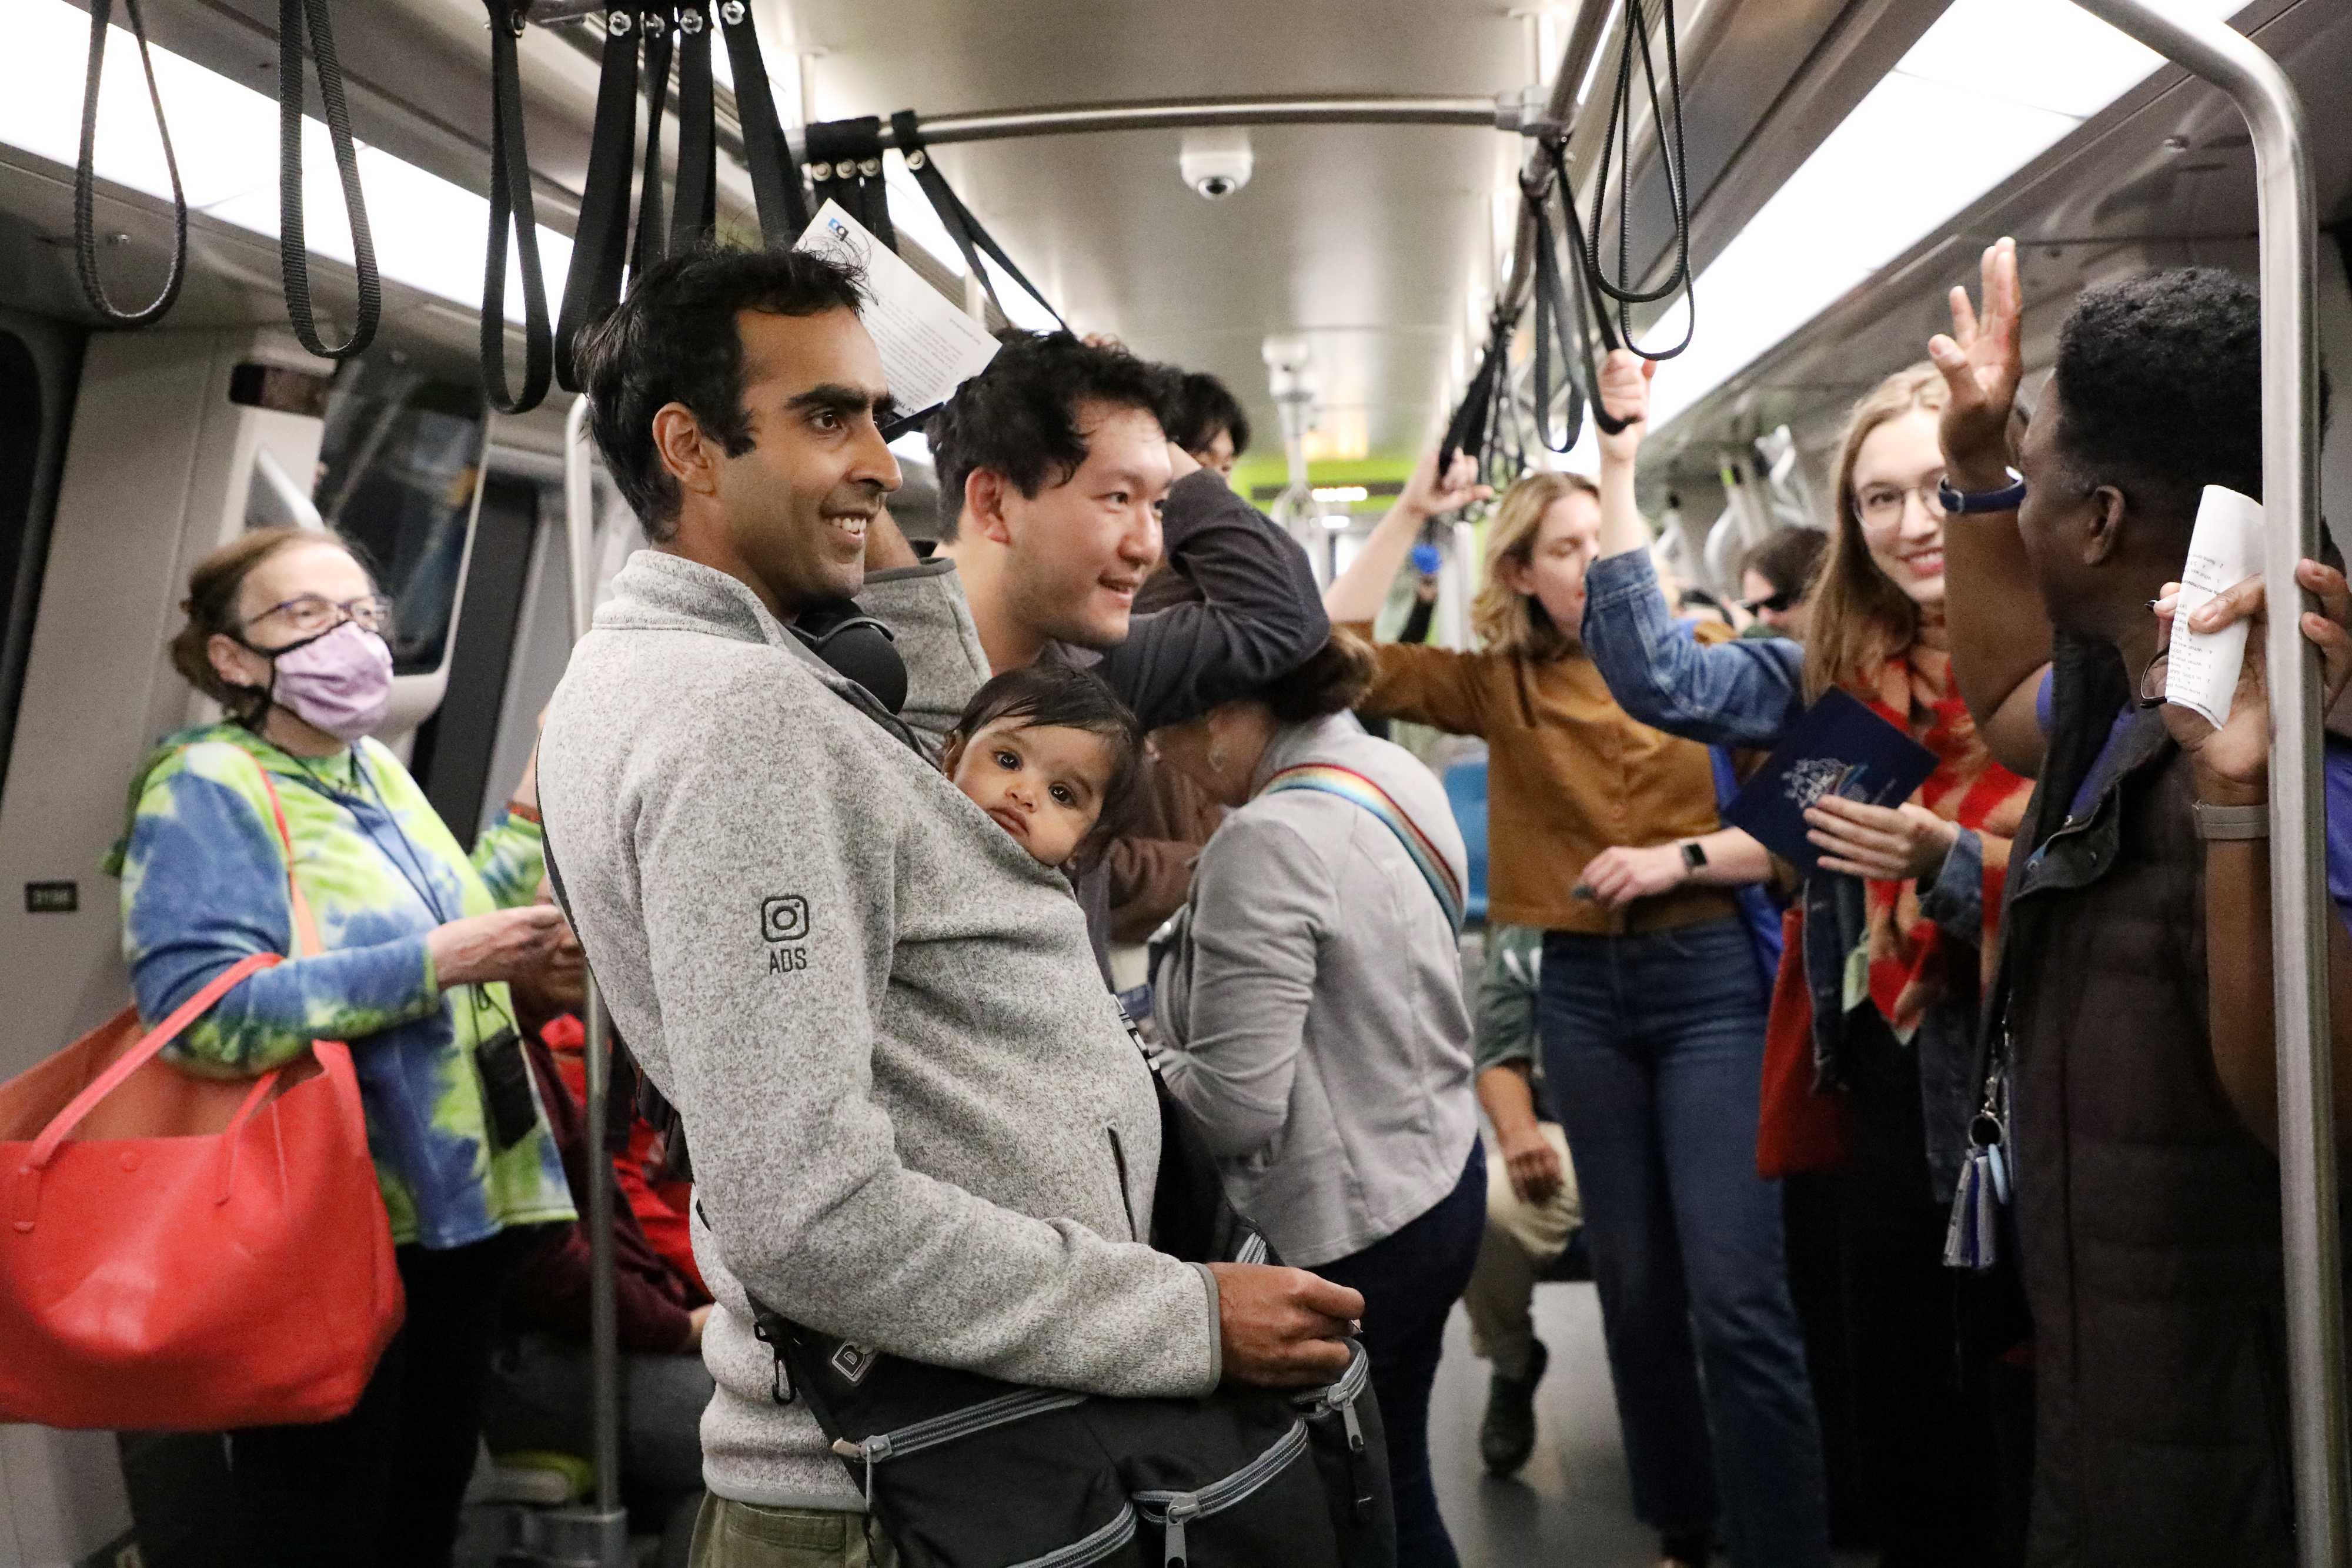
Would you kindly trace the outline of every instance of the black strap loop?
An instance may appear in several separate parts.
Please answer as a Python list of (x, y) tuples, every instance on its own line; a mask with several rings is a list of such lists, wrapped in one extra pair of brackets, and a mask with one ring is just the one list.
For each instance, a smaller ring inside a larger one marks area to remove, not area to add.
[[(493, 94), (492, 153), (488, 235), (480, 327), (480, 350), (485, 393), (492, 407), (504, 414), (520, 414), (540, 406), (548, 392), (552, 369), (552, 342), (525, 135), (517, 46), (529, 0), (486, 0), (490, 26)], [(524, 307), (525, 362), (522, 391), (510, 393), (507, 382), (505, 323), (506, 267), (510, 221), (520, 261)]]
[(868, 116), (808, 125), (806, 130), (809, 164), (814, 177), (814, 198), (818, 206), (832, 199), (895, 253), (898, 246), (886, 200), (879, 118)]
[[(1596, 204), (1605, 200), (1612, 161), (1620, 167), (1617, 224), (1618, 277), (1613, 280), (1601, 270), (1595, 249), (1580, 243), (1581, 272), (1593, 295), (1616, 304), (1617, 343), (1651, 361), (1664, 361), (1680, 355), (1693, 340), (1696, 315), (1690, 267), (1688, 192), (1674, 0), (1660, 0), (1667, 68), (1667, 90), (1662, 102), (1643, 0), (1626, 0), (1622, 47), (1594, 186)], [(1629, 284), (1632, 221), (1633, 142), (1632, 86), (1637, 49), (1649, 97), (1653, 123), (1661, 128), (1660, 171), (1666, 183), (1675, 241), (1675, 265), (1656, 289), (1638, 290)], [(1666, 300), (1680, 291), (1687, 303), (1685, 337), (1671, 349), (1653, 352), (1635, 343), (1631, 308)], [(1563, 204), (1574, 207), (1562, 175)], [(1596, 205), (1595, 234), (1601, 218)]]
[(669, 248), (672, 253), (690, 250), (711, 240), (716, 235), (716, 159), (714, 91), (711, 43), (707, 7), (699, 3), (677, 7), (680, 131), (677, 174)]
[(911, 109), (892, 116), (894, 142), (971, 271), (1001, 315), (1006, 314), (981, 253), (994, 260), (1008, 277), (1043, 307), (1066, 331), (1069, 323), (1018, 267), (951, 188), (920, 137), (919, 117)]
[(1442, 484), (1458, 455), (1465, 453), (1480, 459), (1486, 449), (1491, 408), (1507, 363), (1510, 333), (1508, 322), (1498, 322), (1478, 367), (1453, 416), (1441, 445), (1436, 472)]
[(167, 277), (154, 300), (129, 312), (115, 306), (106, 295), (97, 265), (94, 204), (95, 194), (94, 152), (100, 93), (111, 0), (90, 0), (90, 38), (75, 192), (75, 233), (77, 267), (85, 298), (95, 311), (110, 325), (125, 328), (148, 326), (171, 310), (184, 282), (188, 247), (187, 205), (152, 67), (148, 39), (137, 0), (125, 0), (125, 10), (139, 53), (172, 186), (174, 218), (173, 249)]
[(768, 249), (786, 249), (796, 244), (810, 224), (811, 212), (776, 110), (770, 83), (746, 0), (720, 0), (719, 13), (731, 63), (737, 110), (764, 245)]
[[(317, 356), (340, 361), (364, 353), (375, 335), (381, 314), (381, 284), (362, 190), (342, 78), (332, 38), (328, 0), (281, 0), (278, 47), (281, 150), (281, 267), (291, 323), (302, 347)], [(304, 230), (301, 145), (304, 99), (303, 40), (306, 25), (328, 128), (339, 170), (352, 241), (358, 288), (353, 330), (341, 345), (327, 345), (318, 331), (310, 293), (308, 251)]]
[(617, 6), (608, 12), (590, 156), (554, 345), (556, 371), (561, 385), (570, 392), (583, 391), (574, 350), (579, 332), (603, 319), (618, 304), (627, 254), (629, 189), (634, 162), (639, 47), (637, 15), (634, 9)]
[(648, 113), (641, 170), (635, 244), (630, 261), (632, 277), (641, 276), (667, 253), (667, 225), (665, 214), (662, 145), (673, 48), (669, 18), (658, 13), (644, 12), (638, 20), (644, 35), (644, 73)]

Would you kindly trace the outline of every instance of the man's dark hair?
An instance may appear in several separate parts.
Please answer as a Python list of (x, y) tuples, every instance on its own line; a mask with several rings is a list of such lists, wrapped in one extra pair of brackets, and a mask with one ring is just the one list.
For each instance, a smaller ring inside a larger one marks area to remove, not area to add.
[(2201, 486), (2221, 485), (2259, 499), (2263, 492), (2260, 297), (2254, 285), (2223, 269), (2194, 268), (2152, 272), (2084, 290), (2060, 331), (2054, 377), (2062, 407), (2053, 442), (2074, 476), (2085, 486), (2115, 483), (2186, 520), (2194, 516)]
[(1236, 457), (1247, 450), (1251, 438), (1251, 427), (1245, 412), (1237, 399), (1221, 380), (1204, 372), (1183, 373), (1180, 382), (1169, 434), (1172, 441), (1191, 454), (1205, 451), (1220, 429), (1229, 434)]
[(981, 468), (1000, 474), (1027, 497), (1067, 481), (1086, 461), (1089, 448), (1076, 420), (1081, 406), (1089, 402), (1145, 411), (1168, 427), (1176, 392), (1172, 373), (1119, 349), (1091, 346), (1065, 330), (1048, 334), (1009, 335), (988, 368), (963, 383), (929, 423), (927, 435), (939, 479), (943, 537), (954, 538), (969, 476)]
[(857, 270), (828, 256), (800, 251), (756, 251), (712, 246), (669, 256), (646, 271), (615, 310), (580, 337), (577, 350), (582, 382), (590, 399), (593, 436), (618, 488), (656, 542), (674, 534), (680, 497), (677, 485), (663, 466), (651, 430), (654, 414), (672, 401), (684, 405), (730, 456), (740, 456), (754, 444), (743, 400), (743, 346), (736, 315), (747, 310), (802, 318), (861, 308), (864, 285)]
[(1083, 730), (1109, 741), (1114, 759), (1091, 840), (1117, 834), (1139, 801), (1143, 732), (1134, 714), (1099, 676), (1048, 654), (1031, 664), (993, 676), (976, 692), (954, 727), (952, 736), (968, 742), (983, 728), (1001, 720), (1018, 720), (1023, 727), (1059, 727)]
[(1742, 561), (1742, 572), (1753, 571), (1765, 579), (1776, 595), (1787, 597), (1791, 608), (1809, 596), (1831, 540), (1824, 529), (1791, 527), (1780, 529), (1750, 549)]

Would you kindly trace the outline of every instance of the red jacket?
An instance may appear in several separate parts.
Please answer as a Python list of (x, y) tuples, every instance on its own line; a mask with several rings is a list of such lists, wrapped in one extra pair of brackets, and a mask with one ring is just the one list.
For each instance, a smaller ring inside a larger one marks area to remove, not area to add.
[[(685, 1351), (691, 1339), (690, 1312), (710, 1300), (698, 1275), (679, 1270), (651, 1240), (638, 1216), (640, 1197), (660, 1208), (659, 1199), (636, 1175), (638, 1193), (630, 1192), (630, 1162), (614, 1161), (616, 1184), (630, 1201), (614, 1206), (615, 1290), (619, 1344), (623, 1351), (672, 1354)], [(580, 1342), (589, 1337), (589, 1245), (583, 1222), (576, 1221), (555, 1228), (526, 1262), (512, 1285), (509, 1303), (524, 1324)], [(583, 1217), (588, 1209), (587, 1176), (590, 1145), (581, 1103), (559, 1070), (559, 1059), (541, 1040), (526, 1037), (524, 1045), (575, 1202)], [(562, 1040), (565, 1024), (576, 1040), (580, 1027), (575, 1019), (562, 1019), (542, 1032)], [(684, 1237), (685, 1218), (664, 1208), (663, 1212)], [(570, 1061), (581, 1065), (575, 1047)]]

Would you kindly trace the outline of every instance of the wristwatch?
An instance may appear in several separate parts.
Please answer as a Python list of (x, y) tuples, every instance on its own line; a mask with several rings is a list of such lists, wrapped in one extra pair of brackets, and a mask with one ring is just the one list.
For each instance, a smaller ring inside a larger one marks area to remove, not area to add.
[(1679, 846), (1686, 873), (1694, 873), (1706, 866), (1708, 862), (1704, 846), (1696, 841), (1685, 841)]
[(2006, 470), (2012, 482), (2007, 486), (1997, 490), (1979, 492), (1962, 492), (1953, 487), (1948, 476), (1938, 483), (1938, 499), (1947, 515), (1966, 515), (1997, 513), (2017, 510), (2025, 497), (2027, 486), (2022, 476), (2012, 467)]

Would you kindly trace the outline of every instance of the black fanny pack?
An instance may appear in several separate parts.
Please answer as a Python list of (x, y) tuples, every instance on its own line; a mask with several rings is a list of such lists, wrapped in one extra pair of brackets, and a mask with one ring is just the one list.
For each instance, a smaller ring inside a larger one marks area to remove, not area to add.
[[(1394, 1568), (1397, 1550), (1383, 1428), (1360, 1343), (1338, 1382), (1304, 1392), (1226, 1388), (1202, 1398), (1110, 1398), (1020, 1385), (906, 1360), (819, 1333), (753, 1301), (756, 1332), (776, 1355), (775, 1399), (804, 1401), (908, 1568), (1083, 1568), (1098, 1563), (1169, 1568)], [(1192, 1261), (1270, 1262), (1270, 1249), (1226, 1202), (1212, 1157), (1181, 1109), (1160, 1089), (1163, 1143), (1152, 1244)]]

